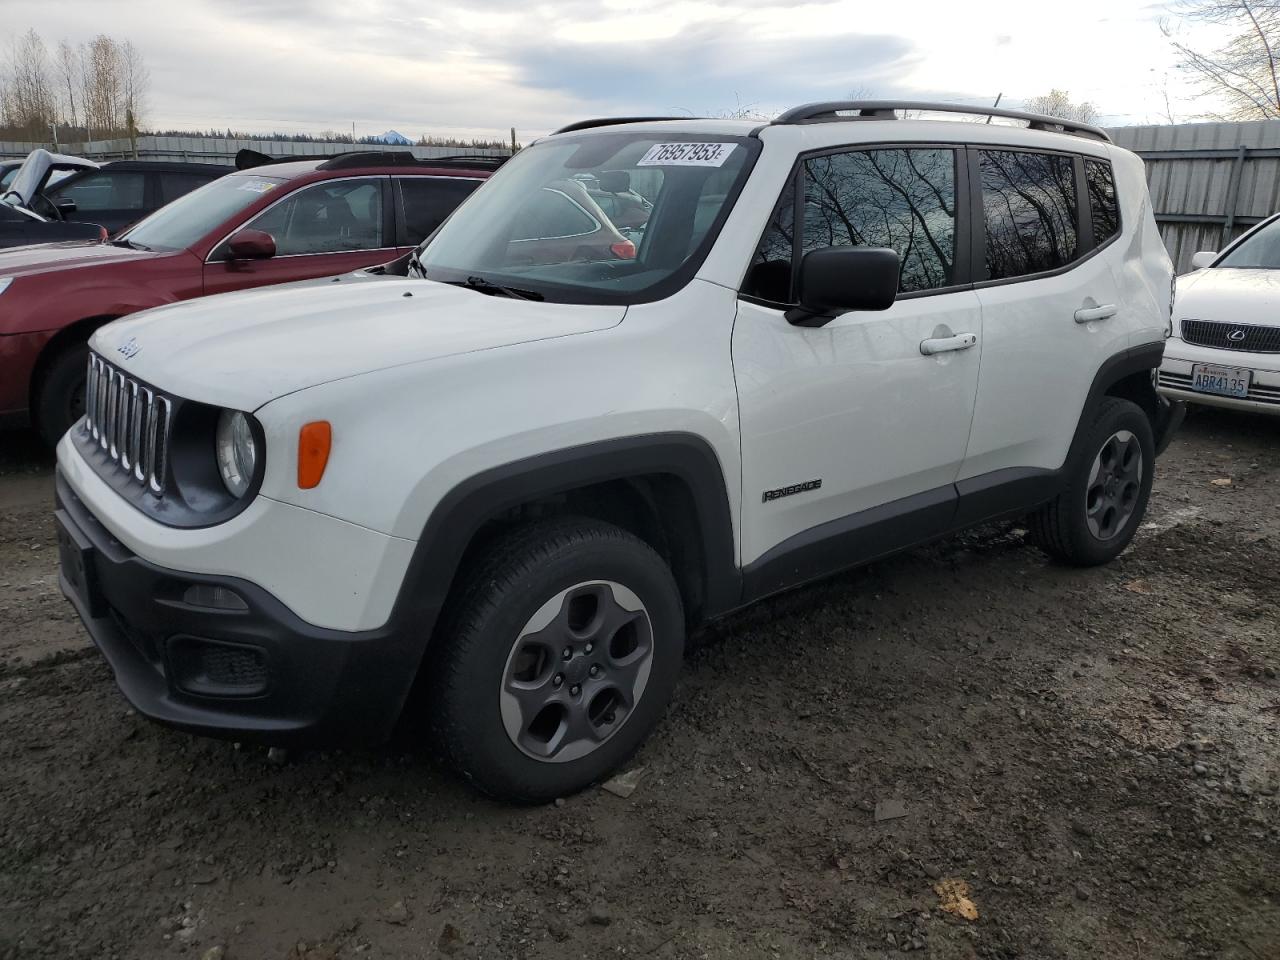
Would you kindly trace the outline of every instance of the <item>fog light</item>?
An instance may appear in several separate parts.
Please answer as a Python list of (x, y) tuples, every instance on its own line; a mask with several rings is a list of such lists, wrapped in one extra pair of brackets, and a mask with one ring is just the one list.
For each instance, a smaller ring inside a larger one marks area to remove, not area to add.
[(198, 584), (187, 588), (183, 595), (183, 602), (189, 605), (212, 609), (236, 611), (248, 611), (248, 605), (240, 596), (233, 591), (223, 586)]

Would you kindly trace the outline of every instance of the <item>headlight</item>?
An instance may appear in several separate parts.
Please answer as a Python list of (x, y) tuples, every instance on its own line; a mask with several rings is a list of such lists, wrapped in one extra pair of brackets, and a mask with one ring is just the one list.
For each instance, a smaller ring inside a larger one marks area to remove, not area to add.
[(14, 278), (10, 277), (0, 277), (0, 295), (12, 284)]
[(254, 476), (257, 457), (256, 445), (248, 416), (240, 411), (224, 410), (219, 415), (215, 436), (216, 459), (221, 477), (228, 491), (235, 497), (242, 497), (247, 491)]

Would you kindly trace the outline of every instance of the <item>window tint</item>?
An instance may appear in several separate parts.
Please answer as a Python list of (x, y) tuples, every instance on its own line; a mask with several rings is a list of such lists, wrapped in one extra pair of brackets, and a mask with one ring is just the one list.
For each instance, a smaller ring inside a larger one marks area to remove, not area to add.
[[(908, 292), (940, 288), (953, 282), (955, 252), (955, 154), (951, 149), (885, 149), (844, 153), (809, 159), (802, 165), (803, 217), (800, 242), (802, 253), (828, 246), (866, 246), (894, 248), (901, 260), (900, 292)], [(752, 264), (745, 292), (783, 303), (790, 299), (794, 205), (790, 186), (778, 203)]]
[(75, 201), (78, 213), (112, 210), (142, 210), (145, 206), (145, 175), (139, 172), (117, 173), (100, 172), (88, 174), (48, 191), (48, 196), (54, 199), (69, 199)]
[(986, 266), (989, 279), (1004, 279), (1051, 270), (1068, 264), (1077, 256), (1076, 198), (1072, 160), (1068, 157), (1019, 151), (984, 151), (980, 154), (986, 242)]
[(1120, 231), (1120, 219), (1115, 185), (1111, 165), (1106, 162), (1086, 159), (1084, 163), (1095, 244), (1100, 246)]
[(400, 189), (403, 226), (402, 244), (416, 245), (432, 233), (459, 204), (480, 185), (478, 181), (456, 178), (405, 177), (398, 180)]
[(187, 173), (159, 173), (161, 203), (166, 204), (186, 194), (208, 182), (212, 177)]
[(317, 184), (300, 190), (256, 218), (246, 226), (270, 233), (276, 242), (277, 255), (317, 254), (378, 249), (384, 246), (382, 238), (382, 182), (378, 179), (364, 178)]
[[(542, 188), (520, 209), (511, 237), (512, 242), (573, 237), (593, 232), (600, 227), (599, 223), (565, 192), (553, 184)], [(565, 184), (565, 190), (571, 189), (577, 185)]]

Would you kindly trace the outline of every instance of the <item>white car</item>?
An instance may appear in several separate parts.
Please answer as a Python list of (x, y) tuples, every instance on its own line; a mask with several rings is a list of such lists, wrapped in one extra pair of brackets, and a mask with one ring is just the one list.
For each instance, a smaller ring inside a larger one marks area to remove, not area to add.
[[(1028, 515), (1037, 543), (1061, 562), (1090, 566), (1114, 558), (1143, 520), (1157, 457), (1179, 417), (1153, 386), (1169, 326), (1172, 271), (1153, 218), (1141, 161), (1089, 125), (1008, 112), (1020, 125), (896, 118), (919, 103), (810, 104), (767, 124), (714, 120), (607, 120), (572, 125), (520, 152), (409, 258), (375, 271), (164, 306), (103, 327), (92, 336), (87, 413), (59, 442), (57, 488), (63, 587), (139, 712), (191, 731), (281, 745), (385, 738), (415, 685), (426, 699), (438, 744), (460, 772), (488, 793), (529, 802), (562, 796), (616, 770), (656, 726), (676, 685), (688, 630), (765, 596), (990, 519)], [(587, 173), (653, 204), (639, 248), (573, 247), (596, 227), (545, 196)]]
[(1273, 216), (1244, 234), (1222, 252), (1199, 252), (1192, 258), (1196, 271), (1179, 279), (1175, 304), (1175, 327), (1159, 375), (1159, 389), (1170, 398), (1267, 414), (1280, 414), (1280, 215)]

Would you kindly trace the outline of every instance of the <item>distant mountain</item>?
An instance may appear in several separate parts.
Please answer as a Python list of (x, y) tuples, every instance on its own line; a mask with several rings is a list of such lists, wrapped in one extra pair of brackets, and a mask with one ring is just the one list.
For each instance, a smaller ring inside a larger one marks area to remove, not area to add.
[(404, 146), (408, 146), (412, 145), (412, 141), (399, 132), (390, 130), (379, 136), (375, 136), (371, 138), (374, 141), (391, 145)]

